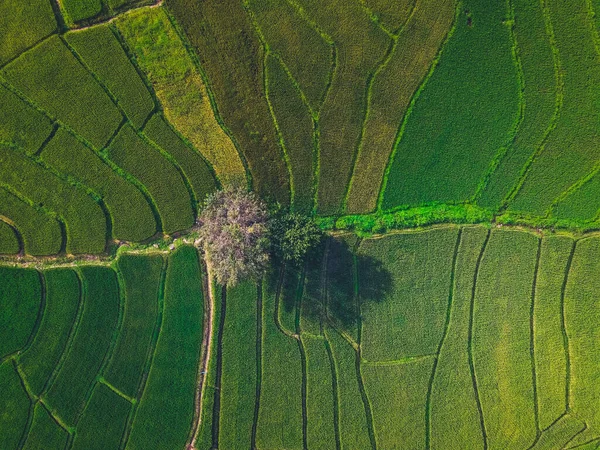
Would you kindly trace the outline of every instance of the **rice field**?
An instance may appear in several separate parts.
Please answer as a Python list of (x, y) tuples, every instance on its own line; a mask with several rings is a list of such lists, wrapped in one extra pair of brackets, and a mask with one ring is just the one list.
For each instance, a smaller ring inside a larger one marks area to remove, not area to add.
[[(600, 90), (600, 3), (596, 0), (438, 0), (203, 0), (6, 0), (0, 4), (0, 449), (335, 450), (600, 449), (600, 278), (600, 167), (598, 110)], [(201, 251), (194, 247), (197, 220), (208, 195), (230, 185), (255, 190), (270, 205), (311, 216), (327, 232), (323, 244), (298, 266), (273, 260), (264, 277), (227, 288), (215, 283)]]

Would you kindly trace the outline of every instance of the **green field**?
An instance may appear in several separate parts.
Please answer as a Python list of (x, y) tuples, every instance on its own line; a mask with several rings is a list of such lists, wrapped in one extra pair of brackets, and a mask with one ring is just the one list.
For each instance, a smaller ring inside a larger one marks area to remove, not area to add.
[[(4, 0), (0, 2), (0, 450), (138, 449), (143, 450), (396, 450), (600, 450), (600, 0), (179, 0)], [(255, 191), (271, 209), (298, 212), (314, 219), (325, 233), (324, 241), (300, 264), (273, 259), (263, 277), (228, 287), (218, 285), (198, 237), (206, 198), (216, 191), (233, 185)]]

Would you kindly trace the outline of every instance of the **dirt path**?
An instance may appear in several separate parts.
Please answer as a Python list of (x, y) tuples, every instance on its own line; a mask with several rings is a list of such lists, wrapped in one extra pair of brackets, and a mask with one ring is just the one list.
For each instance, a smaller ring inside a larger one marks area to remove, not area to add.
[(201, 359), (198, 372), (194, 421), (192, 427), (189, 440), (186, 446), (186, 450), (196, 450), (194, 444), (197, 439), (201, 427), (203, 399), (206, 385), (205, 381), (208, 369), (208, 365), (211, 355), (211, 346), (213, 329), (214, 309), (214, 295), (212, 283), (211, 268), (209, 262), (205, 259), (206, 274), (204, 278), (205, 290), (208, 294), (205, 302), (204, 329), (204, 333), (201, 346)]

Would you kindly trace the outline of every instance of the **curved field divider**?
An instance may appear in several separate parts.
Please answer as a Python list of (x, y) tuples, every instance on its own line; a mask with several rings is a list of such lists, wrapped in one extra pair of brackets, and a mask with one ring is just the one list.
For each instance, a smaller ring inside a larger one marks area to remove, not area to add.
[[(544, 215), (562, 193), (579, 180), (588, 174), (600, 156), (597, 150), (599, 143), (597, 128), (599, 117), (597, 104), (600, 97), (595, 88), (600, 82), (600, 56), (595, 46), (596, 30), (588, 8), (588, 1), (581, 0), (567, 4), (553, 0), (547, 2), (548, 9), (556, 40), (556, 45), (563, 73), (564, 91), (564, 98), (559, 119), (543, 150), (533, 163), (529, 173), (515, 199), (509, 206), (509, 210), (526, 211), (536, 215)], [(594, 189), (586, 200), (598, 208), (597, 193)], [(565, 210), (572, 212), (578, 206), (587, 207), (574, 196), (574, 204)], [(599, 184), (592, 185), (597, 189)]]
[(0, 361), (4, 360), (7, 356), (23, 350), (30, 342), (39, 325), (39, 320), (44, 307), (44, 292), (40, 275), (36, 270), (19, 268), (0, 267), (0, 306), (2, 313), (0, 317)]
[(131, 126), (125, 125), (120, 131), (111, 144), (107, 152), (109, 159), (125, 171), (137, 178), (147, 189), (159, 212), (162, 223), (162, 232), (169, 233), (183, 230), (192, 226), (194, 222), (194, 217), (190, 195), (182, 177), (175, 166), (156, 149), (139, 135)]
[(13, 255), (19, 253), (21, 249), (20, 240), (15, 228), (3, 221), (0, 221), (0, 255)]
[(403, 24), (408, 20), (412, 12), (416, 7), (417, 0), (402, 0), (391, 2), (387, 0), (360, 0), (368, 8), (369, 8), (377, 22), (391, 32), (398, 31)]
[(124, 284), (125, 306), (123, 323), (109, 362), (103, 373), (104, 378), (114, 387), (127, 396), (137, 399), (144, 368), (152, 349), (151, 345), (159, 312), (160, 281), (164, 262), (161, 255), (129, 255), (125, 254), (119, 257), (117, 264), (117, 269), (121, 276)]
[(57, 30), (57, 26), (52, 7), (50, 2), (46, 0), (33, 0), (25, 2), (18, 0), (7, 0), (0, 3), (0, 27), (3, 37), (0, 43), (0, 66), (20, 54), (28, 48), (34, 45)]
[(117, 99), (117, 104), (122, 107), (127, 116), (137, 128), (141, 128), (155, 108), (154, 101), (150, 93), (121, 46), (120, 42), (107, 25), (99, 25), (79, 31), (67, 33), (64, 38), (74, 49), (88, 67)]
[(63, 238), (61, 228), (56, 219), (34, 208), (30, 205), (21, 200), (0, 186), (0, 215), (10, 219), (16, 226), (22, 238), (24, 247), (24, 252), (29, 255), (42, 256), (56, 254), (60, 252), (63, 244)]
[(366, 213), (375, 210), (385, 171), (392, 151), (395, 145), (399, 127), (407, 111), (412, 98), (426, 76), (440, 51), (443, 43), (451, 28), (455, 14), (456, 4), (455, 0), (446, 0), (442, 2), (416, 2), (415, 10), (401, 30), (389, 57), (374, 76), (369, 88), (368, 107), (361, 140), (346, 201), (346, 210), (350, 213)]
[(29, 154), (35, 153), (51, 135), (53, 131), (52, 121), (50, 119), (17, 96), (17, 95), (6, 87), (0, 84), (0, 113), (3, 119), (0, 125), (0, 141), (10, 144), (16, 145), (25, 150)]
[(509, 13), (507, 2), (475, 1), (466, 0), (462, 3), (452, 37), (446, 43), (438, 65), (415, 102), (392, 156), (382, 196), (382, 208), (387, 209), (408, 205), (419, 205), (425, 202), (462, 202), (472, 197), (494, 158), (509, 138), (519, 114), (519, 99), (517, 71), (513, 60), (509, 24), (505, 20)]
[(67, 240), (66, 248), (67, 252), (76, 254), (89, 253), (93, 254), (100, 253), (104, 250), (106, 242), (106, 219), (100, 206), (86, 193), (63, 181), (53, 174), (20, 153), (16, 149), (0, 145), (0, 184), (8, 185), (12, 189), (32, 200), (34, 204), (45, 207), (51, 210), (64, 220), (66, 228)]
[[(448, 306), (448, 292), (451, 280), (452, 261), (458, 233), (458, 229), (453, 226), (421, 232), (394, 234), (383, 238), (362, 240), (357, 254), (363, 257), (358, 264), (359, 289), (362, 317), (362, 357), (368, 361), (395, 361), (435, 353), (443, 334)], [(373, 272), (372, 267), (380, 268)]]
[[(332, 43), (318, 32), (312, 24), (308, 23), (299, 15), (291, 4), (285, 0), (248, 0), (247, 4), (250, 9), (271, 52), (275, 53), (284, 63), (294, 84), (301, 93), (301, 97), (306, 106), (313, 116), (317, 115), (325, 97), (329, 84), (332, 68)], [(286, 114), (291, 114), (295, 111), (292, 104)], [(287, 128), (282, 125), (281, 129), (284, 134)], [(271, 80), (268, 74), (267, 79)]]
[(454, 273), (451, 302), (450, 318), (445, 339), (438, 354), (436, 370), (432, 377), (429, 411), (430, 423), (430, 446), (435, 449), (461, 449), (467, 441), (472, 448), (483, 448), (483, 431), (480, 426), (477, 393), (473, 386), (468, 354), (469, 346), (470, 310), (474, 290), (477, 266), (488, 231), (482, 227), (467, 227), (462, 229)]
[(99, 450), (120, 448), (121, 438), (125, 430), (129, 413), (132, 406), (130, 402), (116, 393), (104, 384), (98, 382), (78, 424), (72, 447), (75, 450)]
[(167, 449), (184, 448), (194, 416), (194, 402), (202, 336), (203, 297), (201, 271), (198, 254), (194, 247), (181, 247), (171, 254), (168, 261), (165, 284), (163, 320), (146, 384), (133, 420), (131, 432), (126, 445), (127, 449), (163, 448)]
[(0, 365), (0, 391), (2, 394), (0, 397), (0, 409), (3, 413), (0, 416), (0, 448), (7, 449), (15, 449), (19, 448), (22, 437), (27, 428), (32, 407), (31, 402), (22, 384), (18, 373), (15, 366), (12, 361), (6, 361)]
[[(106, 144), (123, 119), (120, 112), (102, 88), (87, 71), (64, 44), (58, 36), (53, 36), (38, 46), (24, 53), (0, 71), (1, 75), (28, 98), (54, 118), (71, 127), (79, 134), (99, 149)], [(88, 115), (93, 112), (95, 120), (88, 120)]]
[(83, 310), (77, 331), (69, 347), (66, 357), (56, 378), (42, 399), (52, 413), (59, 417), (61, 421), (70, 427), (74, 427), (85, 407), (93, 385), (109, 349), (112, 338), (116, 328), (119, 311), (119, 289), (116, 275), (114, 271), (105, 267), (93, 266), (84, 266), (79, 269), (82, 277), (83, 287)]
[(17, 358), (18, 365), (30, 390), (34, 395), (39, 396), (44, 392), (52, 375), (56, 370), (61, 356), (65, 350), (70, 335), (74, 327), (80, 303), (81, 288), (79, 278), (74, 270), (66, 268), (50, 269), (42, 273), (44, 279), (45, 293), (45, 307), (38, 331), (30, 347)]
[[(264, 90), (264, 50), (242, 3), (236, 0), (193, 2), (186, 0), (168, 0), (167, 5), (185, 31), (198, 56), (200, 63), (208, 78), (211, 90), (224, 123), (230, 129), (246, 159), (252, 178), (253, 187), (261, 195), (289, 205), (290, 197), (289, 175), (277, 137), (277, 131), (271, 117)], [(228, 14), (222, 14), (223, 10), (227, 10)]]
[(533, 289), (537, 264), (536, 256), (540, 240), (531, 234), (514, 231), (499, 231), (493, 230), (481, 262), (477, 281), (473, 320), (473, 346), (474, 371), (483, 414), (487, 443), (490, 449), (526, 448), (533, 444), (538, 432), (537, 402), (532, 344), (531, 314), (533, 309)]
[(477, 199), (478, 204), (496, 209), (504, 205), (505, 200), (516, 186), (526, 166), (543, 146), (556, 121), (562, 96), (555, 59), (551, 29), (551, 25), (546, 23), (543, 3), (524, 0), (510, 0), (515, 14), (513, 28), (523, 81), (522, 92), (523, 116), (514, 139), (507, 149), (506, 153), (495, 170), (490, 176), (485, 187)]
[[(165, 117), (212, 165), (218, 178), (225, 184), (233, 183), (246, 185), (246, 172), (236, 148), (216, 117), (211, 102), (211, 97), (192, 59), (165, 11), (161, 8), (144, 9), (133, 11), (118, 18), (115, 23), (118, 30), (133, 56), (150, 81), (157, 97), (163, 106)], [(190, 183), (195, 186), (192, 178)]]
[(60, 127), (56, 134), (43, 150), (40, 156), (42, 161), (58, 171), (75, 179), (92, 189), (98, 194), (103, 201), (111, 217), (113, 238), (121, 240), (141, 241), (154, 235), (157, 229), (157, 225), (151, 208), (144, 196), (137, 188), (114, 172), (96, 153), (77, 140), (73, 135)]
[(331, 84), (319, 115), (319, 148), (317, 210), (323, 214), (333, 214), (341, 210), (343, 199), (347, 189), (357, 148), (362, 134), (361, 128), (366, 112), (368, 79), (372, 76), (383, 59), (391, 41), (387, 35), (372, 21), (358, 2), (333, 1), (326, 4), (321, 2), (310, 0), (304, 0), (296, 2), (308, 18), (316, 23), (332, 40), (336, 50), (336, 65)]
[(44, 405), (39, 401), (35, 406), (32, 422), (22, 450), (43, 450), (41, 449), (55, 450), (64, 449), (67, 444), (69, 436), (68, 432), (60, 426), (50, 414)]
[(217, 182), (210, 167), (199, 153), (189, 146), (181, 139), (160, 114), (155, 114), (148, 122), (143, 130), (145, 135), (164, 151), (172, 156), (183, 171), (193, 190), (195, 202), (201, 204), (210, 193), (214, 192), (217, 186)]

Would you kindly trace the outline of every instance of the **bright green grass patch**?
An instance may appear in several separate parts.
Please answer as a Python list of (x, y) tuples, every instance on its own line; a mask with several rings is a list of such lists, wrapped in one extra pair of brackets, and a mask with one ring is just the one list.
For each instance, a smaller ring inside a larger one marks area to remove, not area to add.
[(472, 354), (474, 368), (488, 442), (490, 449), (526, 448), (532, 444), (537, 432), (535, 414), (533, 375), (531, 353), (530, 312), (532, 304), (532, 293), (538, 243), (538, 238), (526, 232), (493, 230), (480, 265), (477, 281), (473, 320)]
[(577, 434), (581, 432), (585, 429), (585, 423), (568, 413), (559, 418), (557, 422), (552, 424), (549, 429), (543, 431), (539, 439), (533, 447), (531, 447), (531, 450), (553, 450), (559, 448), (564, 448), (571, 439)]
[(65, 35), (66, 40), (75, 50), (91, 70), (117, 99), (117, 103), (122, 107), (128, 117), (137, 128), (141, 128), (144, 123), (155, 107), (153, 98), (123, 49), (120, 43), (111, 30), (108, 25), (100, 25), (80, 31), (72, 32)]
[(551, 43), (546, 28), (542, 2), (532, 2), (528, 0), (515, 0), (511, 2), (514, 12), (515, 20), (513, 27), (522, 74), (523, 88), (522, 93), (524, 105), (523, 116), (516, 135), (506, 154), (490, 177), (485, 188), (477, 200), (480, 205), (497, 209), (502, 205), (505, 198), (518, 181), (527, 162), (541, 146), (544, 138), (549, 131), (548, 127), (554, 119), (557, 94), (556, 77)]
[(42, 291), (40, 275), (36, 270), (19, 268), (0, 267), (0, 315), (0, 359), (6, 356), (21, 350), (28, 342), (35, 327), (42, 299)]
[(225, 184), (233, 183), (246, 184), (246, 174), (244, 166), (236, 148), (217, 120), (211, 105), (211, 100), (203, 81), (177, 32), (162, 7), (135, 11), (120, 16), (116, 22), (117, 27), (135, 56), (136, 60), (151, 82), (155, 92), (163, 107), (166, 119), (211, 163), (219, 179)]
[(469, 17), (462, 13), (457, 18), (454, 33), (445, 46), (438, 66), (417, 99), (391, 163), (382, 206), (387, 209), (402, 205), (416, 205), (426, 202), (452, 202), (468, 200), (473, 195), (499, 149), (506, 144), (518, 115), (518, 86), (516, 70), (512, 56), (507, 2), (465, 0), (460, 8), (469, 11)]
[(382, 0), (361, 0), (372, 12), (375, 16), (376, 20), (393, 32), (398, 30), (407, 20), (416, 4), (416, 0), (400, 0), (396, 1)]
[[(212, 356), (208, 362), (205, 377), (205, 391), (203, 397), (203, 407), (201, 412), (200, 429), (195, 444), (197, 449), (211, 448), (213, 445), (213, 426), (219, 425), (212, 422), (215, 422), (213, 415), (214, 411), (215, 396), (220, 394), (220, 391), (216, 389), (216, 375), (217, 365), (216, 356)], [(214, 281), (213, 296), (214, 296), (213, 313), (213, 328), (212, 339), (209, 344), (211, 347), (211, 355), (217, 355), (218, 337), (218, 324), (220, 324), (221, 310), (222, 289), (217, 287)]]
[(289, 175), (277, 137), (277, 132), (265, 98), (263, 72), (264, 49), (242, 2), (238, 0), (209, 0), (199, 3), (193, 0), (168, 0), (166, 4), (184, 30), (198, 56), (200, 64), (207, 76), (220, 116), (237, 141), (238, 149), (243, 153), (252, 177), (253, 188), (262, 196), (287, 205), (290, 201), (290, 190)]
[(336, 440), (334, 411), (336, 407), (336, 400), (333, 389), (332, 370), (324, 338), (315, 338), (303, 335), (302, 340), (306, 356), (306, 388), (307, 444), (308, 448), (315, 449), (330, 449)]
[(331, 44), (326, 41), (313, 26), (301, 17), (290, 3), (283, 0), (249, 0), (247, 3), (270, 50), (278, 55), (283, 61), (286, 67), (301, 90), (308, 107), (315, 113), (319, 110), (324, 99), (332, 69), (332, 51)]
[(430, 408), (431, 431), (430, 438), (431, 448), (462, 450), (466, 442), (473, 448), (483, 448), (483, 432), (481, 428), (476, 395), (472, 380), (468, 356), (469, 340), (470, 314), (476, 265), (488, 232), (485, 227), (466, 227), (462, 229), (456, 262), (451, 302), (450, 319), (446, 337), (440, 351), (431, 389)]
[(100, 370), (114, 334), (119, 312), (119, 291), (117, 277), (113, 270), (99, 266), (84, 266), (79, 269), (82, 275), (83, 287), (83, 310), (76, 333), (69, 347), (68, 352), (55, 381), (43, 397), (51, 412), (61, 419), (67, 426), (74, 426), (83, 410), (88, 399), (89, 392)]
[(367, 394), (372, 407), (374, 431), (378, 448), (385, 449), (397, 448), (400, 442), (403, 448), (415, 449), (424, 448), (426, 431), (425, 416), (427, 390), (433, 363), (433, 357), (427, 357), (412, 362), (382, 366), (362, 364), (362, 374)]
[(254, 416), (257, 366), (256, 356), (257, 335), (257, 288), (255, 283), (247, 281), (227, 291), (226, 308), (222, 345), (222, 371), (220, 399), (219, 448), (250, 448)]
[(597, 325), (600, 321), (600, 305), (597, 300), (597, 294), (600, 289), (600, 279), (597, 275), (600, 268), (600, 261), (597, 257), (600, 253), (600, 239), (595, 237), (578, 241), (576, 247), (566, 287), (564, 302), (565, 325), (569, 343), (570, 371), (568, 399), (570, 410), (587, 423), (588, 427), (594, 430), (600, 430), (600, 411), (596, 406), (600, 400), (600, 389), (598, 365), (600, 358), (600, 329)]
[(18, 359), (19, 366), (32, 393), (38, 396), (42, 394), (66, 347), (68, 339), (75, 322), (80, 301), (80, 283), (76, 273), (72, 270), (67, 268), (59, 268), (43, 272), (46, 293), (45, 302), (45, 310), (37, 333), (31, 345)]
[[(72, 128), (98, 148), (106, 143), (118, 126), (122, 119), (121, 115), (108, 96), (57, 36), (53, 36), (35, 48), (25, 53), (2, 69), (1, 73), (8, 81), (49, 114)], [(94, 115), (94, 120), (90, 120), (89, 114)]]
[(43, 114), (29, 105), (15, 94), (5, 87), (0, 84), (0, 113), (3, 119), (0, 125), (0, 141), (14, 144), (22, 148), (29, 154), (35, 153), (50, 134), (52, 130), (52, 122)]
[(36, 403), (32, 423), (22, 450), (63, 450), (67, 444), (68, 438), (68, 434), (51, 416), (42, 403)]
[(398, 130), (412, 98), (425, 77), (439, 52), (441, 46), (451, 27), (455, 14), (456, 0), (445, 0), (436, 2), (425, 2), (419, 5), (403, 29), (385, 66), (375, 75), (370, 88), (367, 116), (348, 194), (346, 208), (350, 213), (362, 213), (375, 211), (385, 170), (396, 141)]
[(174, 158), (183, 171), (193, 190), (196, 202), (201, 203), (205, 200), (206, 196), (211, 193), (216, 189), (216, 181), (209, 166), (198, 152), (186, 144), (169, 125), (160, 114), (155, 114), (148, 122), (144, 129), (144, 134), (158, 146)]
[(262, 337), (262, 368), (260, 405), (258, 418), (256, 442), (257, 448), (274, 449), (274, 448), (303, 449), (302, 422), (302, 365), (297, 341), (281, 333), (274, 322), (274, 312), (277, 299), (275, 294), (276, 286), (270, 286), (265, 282), (263, 286)]
[(31, 200), (35, 206), (43, 206), (56, 214), (63, 219), (65, 223), (67, 240), (66, 249), (68, 253), (80, 254), (85, 253), (100, 253), (104, 250), (106, 237), (106, 219), (102, 210), (96, 202), (84, 192), (60, 179), (56, 176), (33, 161), (27, 158), (16, 149), (0, 145), (0, 184), (5, 184)]
[(167, 266), (165, 286), (163, 320), (147, 382), (133, 424), (127, 448), (134, 449), (164, 448), (168, 449), (183, 448), (187, 440), (194, 413), (195, 393), (202, 337), (203, 295), (200, 262), (195, 248), (186, 246), (179, 248), (170, 255)]
[(0, 30), (2, 30), (2, 38), (0, 41), (0, 65), (19, 54), (45, 37), (56, 31), (57, 26), (51, 3), (45, 0), (30, 0), (26, 1), (18, 0), (5, 0), (0, 5)]
[(151, 353), (151, 345), (159, 311), (160, 282), (164, 259), (159, 255), (130, 255), (124, 254), (117, 260), (117, 268), (121, 275), (123, 281), (125, 293), (125, 306), (122, 327), (109, 363), (104, 372), (104, 376), (109, 383), (123, 393), (133, 398), (137, 398), (141, 379), (147, 360)]
[(343, 450), (364, 450), (372, 448), (369, 438), (369, 425), (361, 395), (359, 376), (356, 364), (357, 356), (356, 352), (340, 334), (328, 328), (325, 331), (325, 336), (329, 344), (333, 358), (337, 384), (337, 395), (339, 418), (338, 417), (340, 445)]
[(194, 217), (190, 195), (181, 175), (173, 164), (155, 148), (146, 141), (130, 126), (126, 125), (121, 130), (112, 143), (108, 150), (108, 157), (121, 168), (135, 177), (146, 187), (157, 208), (162, 220), (162, 231), (170, 233), (191, 227), (194, 222)]
[(537, 277), (533, 316), (535, 361), (536, 371), (540, 429), (544, 429), (551, 425), (566, 409), (566, 391), (567, 363), (562, 321), (563, 291), (568, 261), (573, 244), (572, 239), (565, 237), (549, 237), (542, 240), (539, 269)]
[(60, 0), (60, 2), (65, 11), (68, 18), (73, 22), (77, 22), (94, 17), (100, 13), (102, 9), (102, 0)]
[(77, 426), (77, 430), (73, 444), (73, 449), (89, 450), (102, 450), (110, 448), (120, 448), (121, 439), (126, 427), (127, 420), (131, 407), (130, 402), (118, 395), (108, 387), (101, 383), (97, 383), (90, 400)]
[(0, 254), (7, 255), (13, 255), (18, 253), (20, 249), (19, 242), (17, 236), (13, 227), (9, 225), (5, 222), (0, 221)]
[[(600, 141), (597, 130), (600, 114), (597, 106), (600, 99), (600, 93), (597, 88), (600, 81), (600, 57), (597, 52), (594, 24), (588, 10), (588, 1), (578, 0), (571, 2), (549, 1), (547, 4), (556, 40), (556, 46), (561, 65), (564, 98), (556, 126), (540, 155), (536, 158), (526, 179), (514, 202), (509, 205), (511, 210), (530, 212), (537, 215), (543, 215), (564, 190), (588, 173), (600, 155), (599, 151)], [(594, 197), (590, 197), (589, 201), (594, 202)]]
[(340, 212), (350, 177), (355, 155), (362, 132), (362, 126), (366, 111), (368, 78), (372, 76), (381, 63), (390, 44), (390, 39), (368, 16), (358, 2), (347, 2), (343, 0), (336, 0), (325, 3), (317, 0), (303, 0), (298, 2), (303, 8), (308, 17), (329, 34), (336, 47), (336, 68), (326, 97), (319, 115), (319, 152), (317, 210), (323, 214), (334, 214)]
[(359, 260), (358, 277), (362, 316), (362, 357), (369, 361), (401, 360), (408, 357), (432, 354), (436, 351), (443, 332), (447, 312), (453, 254), (455, 249), (458, 230), (454, 226), (421, 232), (392, 234), (387, 237), (363, 240), (358, 250)]
[(2, 394), (0, 397), (0, 419), (0, 448), (5, 449), (17, 449), (23, 432), (26, 427), (31, 406), (31, 402), (21, 384), (19, 376), (11, 360), (9, 360), (0, 365), (0, 391)]
[(278, 58), (270, 54), (266, 61), (267, 97), (270, 102), (281, 135), (291, 174), (292, 200), (293, 209), (307, 214), (313, 210), (314, 185), (313, 154), (314, 149), (313, 122), (310, 113), (299, 92)]
[(54, 138), (50, 141), (41, 154), (42, 161), (62, 173), (70, 176), (94, 190), (103, 200), (110, 214), (112, 223), (112, 233), (115, 238), (120, 240), (141, 241), (150, 237), (156, 232), (156, 222), (149, 204), (141, 192), (133, 185), (118, 175), (93, 151), (80, 142), (70, 133), (60, 128)]
[(15, 223), (22, 237), (25, 253), (29, 255), (34, 255), (38, 256), (55, 254), (60, 251), (62, 243), (62, 236), (60, 227), (57, 221), (48, 215), (41, 212), (16, 197), (4, 189), (0, 188), (0, 214), (8, 218)]

